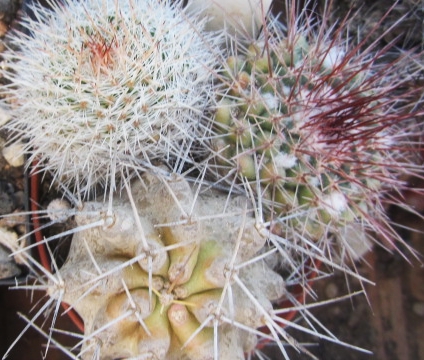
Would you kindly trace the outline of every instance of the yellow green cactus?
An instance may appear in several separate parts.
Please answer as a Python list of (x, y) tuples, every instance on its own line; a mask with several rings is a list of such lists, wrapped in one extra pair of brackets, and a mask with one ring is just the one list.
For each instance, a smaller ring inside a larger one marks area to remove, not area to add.
[[(228, 199), (224, 193), (208, 190), (195, 197), (195, 191), (182, 176), (172, 175), (168, 177), (146, 174), (132, 186), (132, 201), (124, 197), (114, 199), (113, 214), (107, 214), (107, 203), (87, 202), (78, 212), (75, 219), (77, 225), (68, 259), (59, 272), (63, 282), (63, 300), (75, 308), (84, 321), (85, 331), (81, 354), (86, 358), (97, 352), (101, 359), (144, 356), (160, 359), (187, 358), (193, 360), (211, 359), (216, 356), (221, 359), (242, 359), (244, 352), (251, 349), (243, 338), (251, 340), (240, 327), (233, 325), (232, 320), (254, 330), (265, 325), (264, 314), (273, 310), (272, 302), (282, 297), (285, 291), (284, 279), (271, 269), (259, 255), (266, 241), (256, 228), (248, 199), (241, 196)], [(237, 287), (235, 281), (241, 281), (253, 296), (254, 302)], [(49, 292), (52, 297), (59, 296), (55, 284), (51, 284)]]

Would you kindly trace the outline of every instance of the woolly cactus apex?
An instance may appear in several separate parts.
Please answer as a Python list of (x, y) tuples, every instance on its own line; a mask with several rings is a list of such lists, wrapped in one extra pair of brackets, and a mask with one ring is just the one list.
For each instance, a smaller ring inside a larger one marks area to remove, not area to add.
[[(384, 202), (393, 203), (392, 192), (399, 192), (405, 185), (402, 181), (405, 173), (421, 175), (422, 169), (414, 163), (414, 131), (422, 131), (403, 105), (409, 95), (399, 91), (404, 80), (387, 77), (387, 70), (399, 67), (401, 62), (375, 66), (378, 55), (372, 55), (372, 48), (358, 54), (358, 46), (350, 50), (342, 37), (344, 29), (333, 30), (332, 35), (323, 28), (315, 33), (309, 25), (302, 28), (300, 19), (290, 19), (288, 29), (271, 19), (266, 26), (266, 30), (258, 40), (251, 40), (250, 46), (240, 46), (230, 53), (226, 61), (217, 73), (217, 80), (221, 85), (214, 113), (215, 136), (210, 143), (216, 154), (214, 161), (215, 177), (222, 184), (223, 178), (233, 185), (238, 183), (251, 190), (263, 211), (263, 216), (272, 232), (285, 238), (293, 238), (311, 244), (311, 239), (327, 252), (336, 235), (345, 252), (355, 255), (347, 235), (352, 229), (364, 233), (368, 229), (375, 230), (382, 239), (389, 241), (396, 236), (384, 213)], [(362, 241), (368, 246), (367, 235), (355, 236), (355, 242)]]
[(14, 133), (13, 142), (19, 138), (26, 140), (25, 151), (32, 160), (40, 161), (39, 167), (52, 171), (57, 180), (87, 195), (97, 183), (113, 187), (122, 170), (137, 167), (151, 167), (151, 161), (158, 159), (181, 167), (195, 139), (202, 137), (205, 131), (199, 124), (212, 85), (210, 72), (216, 53), (216, 34), (202, 33), (204, 22), (191, 12), (189, 21), (179, 2), (148, 0), (112, 0), (83, 2), (66, 0), (59, 5), (52, 2), (53, 11), (36, 5), (33, 10), (36, 21), (25, 17), (20, 23), (30, 35), (16, 32), (9, 36), (14, 49), (3, 55), (7, 62), (6, 76), (12, 83), (1, 92), (7, 98), (12, 118), (6, 127)]
[(84, 321), (85, 331), (81, 354), (82, 358), (89, 358), (96, 353), (101, 359), (126, 358), (184, 359), (199, 360), (217, 358), (226, 360), (243, 359), (245, 351), (252, 351), (258, 333), (256, 329), (264, 326), (273, 309), (273, 302), (284, 296), (285, 286), (282, 277), (272, 270), (264, 260), (267, 256), (259, 254), (267, 239), (257, 231), (248, 199), (242, 196), (234, 196), (229, 199), (226, 194), (209, 189), (205, 191), (190, 185), (183, 177), (175, 174), (167, 177), (145, 173), (140, 180), (133, 183), (130, 198), (113, 198), (113, 214), (108, 214), (107, 203), (87, 202), (78, 210), (75, 220), (77, 225), (67, 260), (59, 272), (63, 285), (51, 283), (48, 293), (51, 297), (63, 300), (76, 309)]

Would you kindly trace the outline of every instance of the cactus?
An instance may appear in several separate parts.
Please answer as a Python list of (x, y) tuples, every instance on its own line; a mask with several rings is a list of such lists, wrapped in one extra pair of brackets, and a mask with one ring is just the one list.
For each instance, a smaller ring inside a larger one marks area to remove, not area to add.
[(54, 11), (38, 6), (33, 9), (37, 19), (24, 18), (21, 23), (29, 35), (18, 32), (9, 35), (9, 41), (14, 50), (4, 53), (8, 68), (4, 75), (12, 84), (1, 91), (7, 102), (12, 118), (6, 126), (14, 135), (10, 140), (25, 139), (24, 153), (30, 154), (28, 164), (35, 160), (39, 162), (38, 168), (51, 171), (60, 183), (84, 195), (92, 194), (96, 184), (115, 188), (115, 178), (130, 177), (134, 168), (150, 168), (156, 159), (181, 168), (188, 159), (188, 153), (196, 139), (204, 136), (206, 129), (198, 126), (212, 86), (211, 73), (219, 35), (210, 33), (200, 33), (205, 21), (190, 12), (190, 21), (180, 3), (173, 4), (169, 1), (144, 0), (130, 1), (92, 1), (82, 4), (78, 1), (67, 0), (61, 4), (52, 5)]
[[(331, 39), (300, 26), (287, 29), (271, 19), (266, 30), (257, 41), (250, 40), (250, 45), (230, 51), (223, 66), (217, 73), (217, 80), (220, 84), (214, 112), (214, 136), (210, 144), (216, 155), (212, 165), (216, 181), (242, 186), (251, 191), (263, 209), (262, 216), (274, 233), (304, 243), (307, 248), (314, 242), (322, 251), (339, 247), (353, 259), (361, 255), (355, 253), (356, 243), (362, 243), (362, 247), (369, 248), (368, 230), (375, 230), (384, 241), (397, 236), (386, 219), (384, 202), (393, 202), (391, 193), (399, 191), (404, 185), (402, 178), (405, 172), (420, 173), (419, 167), (414, 164), (413, 142), (409, 139), (410, 147), (404, 145), (418, 128), (414, 121), (414, 114), (408, 114), (402, 105), (408, 95), (399, 93), (403, 80), (391, 78), (386, 74), (387, 67), (378, 68), (373, 65), (379, 55), (367, 57), (356, 49), (345, 51), (339, 29)], [(392, 63), (392, 72), (400, 63)], [(336, 238), (338, 245), (329, 245)], [(351, 242), (348, 235), (355, 234)]]
[[(306, 349), (289, 335), (283, 327), (290, 322), (280, 314), (291, 310), (286, 304), (280, 309), (280, 302), (291, 298), (286, 289), (286, 283), (276, 259), (291, 249), (290, 243), (284, 247), (269, 247), (270, 234), (257, 221), (256, 212), (249, 197), (227, 193), (210, 187), (209, 182), (196, 182), (185, 176), (167, 171), (163, 167), (144, 173), (127, 186), (129, 191), (114, 196), (111, 208), (108, 202), (88, 201), (72, 207), (63, 199), (55, 199), (38, 215), (50, 217), (52, 225), (66, 220), (73, 228), (44, 240), (48, 244), (62, 236), (73, 234), (71, 247), (65, 263), (59, 269), (52, 255), (52, 274), (31, 256), (28, 246), (15, 252), (31, 270), (37, 280), (35, 284), (19, 285), (17, 288), (47, 292), (46, 301), (40, 310), (30, 319), (23, 318), (29, 323), (11, 346), (12, 348), (31, 325), (48, 339), (46, 354), (50, 344), (56, 345), (72, 358), (89, 359), (139, 358), (173, 360), (226, 359), (243, 359), (261, 351), (265, 343), (274, 342), (284, 355), (286, 343), (308, 354)], [(75, 334), (80, 340), (70, 351), (55, 341), (53, 331), (61, 302), (76, 311), (83, 320), (83, 336)], [(48, 334), (34, 323), (48, 309), (55, 314)], [(304, 284), (304, 278), (298, 273), (299, 263), (294, 261), (284, 273), (290, 273), (290, 284)], [(312, 332), (324, 339), (343, 343), (305, 327), (297, 326), (301, 331)], [(302, 267), (302, 275), (311, 271), (307, 264)]]
[[(78, 231), (74, 234), (70, 252), (66, 262), (59, 272), (63, 282), (59, 292), (55, 283), (50, 283), (48, 294), (73, 306), (84, 320), (85, 330), (81, 358), (91, 358), (95, 352), (103, 359), (144, 357), (158, 359), (179, 359), (185, 356), (192, 360), (209, 359), (213, 356), (223, 359), (244, 359), (244, 353), (252, 350), (255, 329), (265, 325), (264, 314), (272, 311), (272, 302), (282, 297), (285, 288), (283, 279), (267, 265), (265, 259), (257, 258), (267, 239), (257, 231), (248, 198), (234, 196), (229, 200), (225, 194), (211, 190), (198, 192), (181, 176), (174, 174), (167, 178), (146, 173), (139, 182), (132, 184), (132, 201), (124, 197), (114, 199), (113, 215), (107, 215), (107, 204), (99, 202), (87, 202), (78, 210), (75, 220)], [(250, 334), (240, 326), (252, 329)], [(240, 288), (237, 282), (242, 282), (245, 287)], [(214, 348), (217, 335), (218, 348)]]

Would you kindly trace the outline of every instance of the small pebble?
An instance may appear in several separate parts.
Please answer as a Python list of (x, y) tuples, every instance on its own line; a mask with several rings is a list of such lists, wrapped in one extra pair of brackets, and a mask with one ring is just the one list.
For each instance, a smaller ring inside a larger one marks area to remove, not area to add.
[(10, 252), (8, 251), (0, 245), (0, 280), (3, 279), (12, 278), (10, 277), (18, 276), (21, 272), (19, 268), (13, 261), (9, 256)]
[(8, 111), (2, 107), (0, 107), (0, 126), (2, 126), (8, 122), (11, 118), (11, 117)]
[(9, 164), (10, 166), (14, 167), (18, 167), (23, 165), (24, 163), (23, 144), (19, 142), (17, 142), (3, 148), (2, 154), (5, 159)]
[(414, 303), (412, 308), (414, 313), (417, 315), (422, 316), (424, 316), (424, 303), (422, 302), (417, 302), (415, 303)]
[(47, 213), (49, 217), (52, 221), (58, 222), (62, 222), (69, 218), (70, 210), (71, 208), (70, 203), (63, 199), (54, 199), (54, 200), (50, 202), (47, 208)]
[(325, 293), (328, 299), (336, 298), (337, 297), (339, 292), (338, 289), (337, 285), (333, 283), (329, 283), (325, 288)]

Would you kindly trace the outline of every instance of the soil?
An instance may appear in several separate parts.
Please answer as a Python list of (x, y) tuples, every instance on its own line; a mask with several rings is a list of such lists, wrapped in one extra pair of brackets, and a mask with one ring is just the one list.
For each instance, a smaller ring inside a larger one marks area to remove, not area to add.
[[(424, 252), (424, 221), (418, 216), (413, 216), (393, 207), (390, 211), (393, 220), (403, 226), (399, 230), (406, 243), (416, 249), (416, 258), (405, 249), (400, 252), (390, 252), (377, 247), (360, 262), (354, 265), (362, 276), (375, 284), (362, 283), (337, 272), (331, 276), (315, 281), (312, 285), (315, 299), (310, 298), (309, 302), (330, 300), (349, 293), (365, 291), (366, 295), (361, 293), (350, 298), (311, 309), (311, 313), (326, 329), (327, 336), (334, 336), (345, 343), (372, 352), (371, 354), (314, 337), (292, 329), (286, 330), (309, 351), (321, 360), (424, 360), (424, 342), (421, 337), (424, 332), (424, 269), (421, 256)], [(380, 31), (367, 41), (378, 40), (382, 46), (393, 40), (405, 50), (423, 46), (424, 19), (424, 6), (422, 1), (400, 1), (389, 17), (381, 23)], [(0, 356), (4, 353), (26, 324), (18, 314), (35, 313), (42, 305), (42, 295), (27, 291), (10, 289), (14, 281), (0, 280)], [(25, 184), (24, 168), (10, 167), (0, 155), (0, 215), (16, 211), (22, 211), (25, 207), (25, 200), (28, 196)], [(360, 12), (359, 22), (352, 23), (352, 29), (364, 29), (359, 36), (376, 23), (395, 2), (386, 0), (370, 3), (354, 0), (333, 1), (330, 7), (331, 21), (342, 18), (348, 14), (348, 9)], [(21, 339), (19, 350), (16, 346), (7, 359), (13, 360), (24, 359), (33, 360), (42, 358), (45, 350), (46, 339), (31, 328)], [(20, 1), (1, 1), (0, 8), (0, 36), (13, 24)], [(76, 328), (66, 316), (60, 316), (56, 327), (75, 332)], [(271, 360), (283, 359), (279, 349), (268, 347), (263, 351)], [(418, 211), (424, 214), (424, 199), (411, 196), (405, 200), (415, 204)], [(286, 348), (291, 360), (311, 359), (308, 355)], [(52, 360), (65, 358), (62, 352), (54, 349), (54, 343), (45, 359)], [(387, 29), (408, 10), (413, 10), (405, 19), (386, 34)], [(54, 337), (64, 344), (71, 345), (76, 340), (60, 334)], [(324, 1), (319, 2), (316, 11), (312, 11), (312, 2), (307, 2), (312, 14), (323, 13)], [(274, 8), (276, 12), (284, 10), (283, 1), (276, 1)], [(25, 268), (18, 266), (17, 270), (21, 279), (25, 279)], [(19, 226), (14, 229), (19, 233), (26, 231), (25, 227)], [(0, 148), (4, 145), (4, 134), (0, 134)], [(306, 324), (306, 319), (299, 318), (298, 325)], [(48, 184), (45, 180), (45, 194), (48, 194)], [(51, 194), (42, 201), (48, 201)]]

